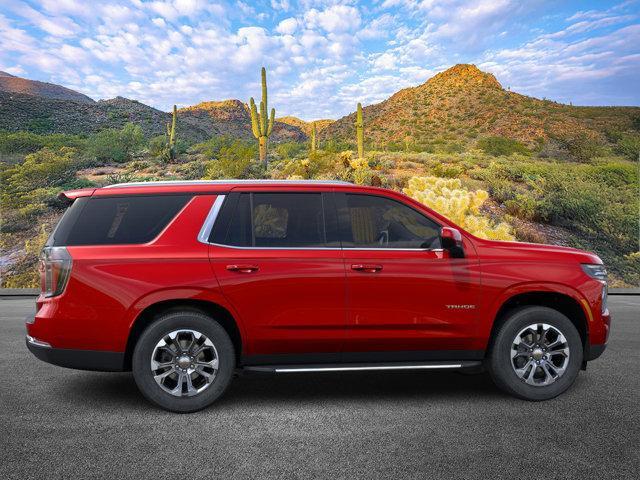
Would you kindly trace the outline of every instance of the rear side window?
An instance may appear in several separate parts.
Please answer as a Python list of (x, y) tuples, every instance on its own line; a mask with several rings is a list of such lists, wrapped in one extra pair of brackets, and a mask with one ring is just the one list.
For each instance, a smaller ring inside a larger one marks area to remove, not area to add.
[[(53, 235), (52, 244), (56, 246), (125, 244), (137, 244), (149, 242), (157, 236), (186, 204), (191, 195), (160, 195), (154, 196), (107, 197), (95, 197), (77, 200), (74, 204), (65, 214)], [(80, 200), (84, 201), (76, 205)]]
[(247, 247), (276, 247), (280, 248), (323, 247), (327, 245), (325, 222), (323, 210), (323, 195), (319, 193), (242, 193), (239, 198), (237, 206), (231, 220), (223, 243), (227, 245)]

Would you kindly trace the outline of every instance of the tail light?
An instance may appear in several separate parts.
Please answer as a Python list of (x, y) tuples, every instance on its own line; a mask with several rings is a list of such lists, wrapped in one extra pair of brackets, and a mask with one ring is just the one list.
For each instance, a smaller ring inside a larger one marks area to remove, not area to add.
[(69, 278), (72, 265), (72, 258), (65, 247), (45, 247), (41, 254), (39, 268), (41, 280), (41, 286), (42, 294), (46, 297), (53, 297), (62, 294), (65, 288)]

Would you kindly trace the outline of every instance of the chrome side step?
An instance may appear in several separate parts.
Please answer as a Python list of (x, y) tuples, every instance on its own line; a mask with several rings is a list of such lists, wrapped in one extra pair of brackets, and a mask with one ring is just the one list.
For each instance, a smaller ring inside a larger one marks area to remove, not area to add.
[(453, 370), (480, 366), (483, 363), (479, 361), (464, 361), (456, 362), (447, 361), (443, 362), (391, 362), (387, 363), (331, 364), (301, 365), (274, 365), (246, 366), (242, 369), (249, 371), (279, 373), (302, 373), (325, 372), (366, 371), (420, 370)]

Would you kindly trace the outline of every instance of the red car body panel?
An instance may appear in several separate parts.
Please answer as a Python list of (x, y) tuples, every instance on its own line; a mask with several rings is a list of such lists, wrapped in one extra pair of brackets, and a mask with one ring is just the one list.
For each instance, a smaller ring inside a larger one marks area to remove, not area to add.
[[(605, 345), (610, 321), (608, 312), (601, 313), (602, 283), (583, 273), (580, 263), (602, 263), (596, 255), (569, 248), (482, 240), (461, 229), (465, 258), (451, 258), (446, 250), (421, 251), (346, 249), (246, 249), (203, 243), (197, 237), (218, 194), (232, 191), (331, 191), (369, 193), (398, 199), (444, 226), (458, 228), (444, 217), (402, 194), (373, 187), (306, 185), (259, 182), (243, 185), (166, 185), (82, 190), (65, 193), (71, 199), (87, 196), (188, 193), (195, 195), (155, 239), (146, 244), (132, 245), (67, 246), (74, 263), (65, 291), (57, 297), (38, 297), (36, 318), (27, 324), (28, 335), (59, 349), (125, 352), (134, 323), (146, 308), (168, 301), (193, 300), (211, 302), (227, 310), (235, 320), (242, 340), (242, 356), (314, 353), (431, 351), (485, 351), (499, 308), (516, 295), (532, 292), (551, 292), (571, 298), (581, 307), (587, 322), (589, 344)], [(228, 268), (233, 265), (257, 267), (256, 271), (246, 273)], [(355, 264), (382, 268), (375, 272), (351, 269)]]

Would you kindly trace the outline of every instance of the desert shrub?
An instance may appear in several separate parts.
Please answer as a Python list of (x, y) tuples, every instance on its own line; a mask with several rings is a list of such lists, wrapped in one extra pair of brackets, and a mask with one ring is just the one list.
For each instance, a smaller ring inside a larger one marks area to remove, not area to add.
[(489, 218), (480, 215), (480, 207), (488, 198), (488, 193), (483, 190), (470, 191), (462, 187), (462, 182), (458, 179), (449, 179), (434, 177), (414, 177), (409, 180), (407, 187), (402, 190), (408, 195), (450, 219), (461, 227), (478, 237), (502, 240), (514, 240), (510, 227), (507, 223), (494, 224)]
[(43, 134), (50, 133), (53, 129), (54, 125), (52, 120), (46, 116), (42, 116), (44, 117), (35, 118), (29, 121), (27, 125), (27, 129), (31, 132), (38, 134)]
[(530, 153), (526, 146), (516, 140), (504, 137), (495, 136), (479, 138), (477, 146), (487, 154), (494, 156), (507, 156), (516, 153), (526, 155)]
[(62, 147), (71, 147), (82, 151), (86, 146), (87, 140), (79, 135), (58, 134), (42, 135), (26, 131), (10, 132), (0, 132), (0, 153), (18, 153), (23, 154), (32, 153), (46, 147), (53, 149), (58, 149)]
[(308, 150), (308, 146), (306, 143), (298, 142), (285, 142), (276, 144), (274, 149), (277, 155), (282, 159), (292, 159), (297, 157), (303, 154)]
[(449, 178), (458, 178), (463, 172), (463, 168), (459, 166), (455, 165), (448, 164), (442, 163), (437, 163), (432, 169), (435, 176)]
[(217, 159), (207, 162), (205, 170), (205, 178), (210, 179), (214, 179), (243, 178), (243, 177), (251, 162), (256, 158), (257, 152), (256, 144), (235, 140), (229, 144), (220, 147), (217, 152)]
[(97, 160), (103, 162), (115, 161), (116, 162), (124, 162), (131, 158), (131, 156), (139, 151), (143, 145), (144, 139), (140, 126), (128, 122), (121, 130), (109, 129), (103, 130), (93, 135), (89, 139), (89, 153)]
[(214, 136), (208, 140), (192, 146), (190, 151), (194, 153), (199, 153), (210, 159), (214, 159), (218, 158), (223, 150), (226, 152), (231, 148), (238, 146), (244, 149), (247, 148), (254, 148), (257, 155), (257, 147), (253, 141), (250, 142), (237, 139), (230, 136), (226, 136)]
[(40, 205), (44, 204), (43, 195), (45, 199), (54, 200), (56, 195), (64, 185), (75, 179), (75, 173), (82, 163), (77, 158), (75, 149), (64, 147), (56, 151), (46, 148), (26, 156), (24, 162), (1, 171), (0, 178), (2, 184), (1, 195), (1, 203), (3, 207), (24, 208), (31, 204)]
[(532, 220), (536, 219), (538, 214), (539, 208), (538, 201), (530, 195), (522, 194), (515, 194), (515, 198), (504, 201), (507, 213), (521, 219)]
[(206, 162), (199, 160), (196, 160), (180, 165), (176, 168), (176, 173), (182, 178), (186, 180), (197, 180), (203, 178), (205, 174), (206, 168)]
[(336, 169), (339, 162), (338, 158), (335, 154), (325, 151), (316, 151), (309, 154), (307, 158), (287, 160), (283, 164), (281, 168), (281, 176), (285, 178), (310, 179), (331, 177), (331, 175)]
[(640, 134), (624, 134), (617, 140), (615, 148), (616, 152), (632, 160), (640, 160)]
[(587, 162), (602, 154), (603, 150), (601, 145), (597, 138), (584, 132), (578, 132), (574, 134), (562, 137), (557, 139), (566, 149), (571, 157), (576, 160), (582, 162)]
[(166, 149), (166, 144), (167, 144), (165, 135), (160, 135), (153, 137), (149, 140), (148, 145), (149, 154), (154, 157), (159, 157), (163, 155)]

